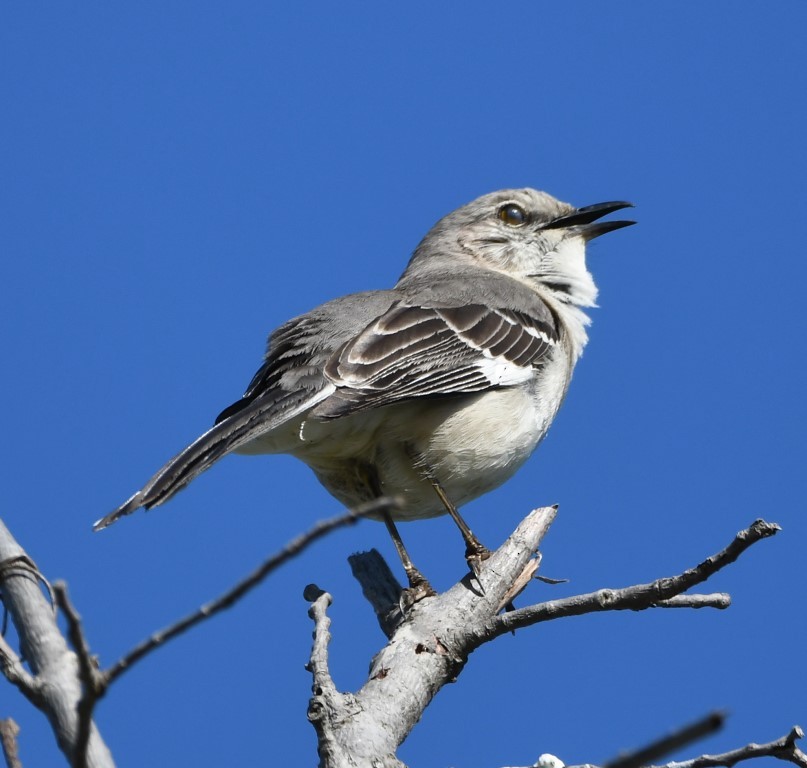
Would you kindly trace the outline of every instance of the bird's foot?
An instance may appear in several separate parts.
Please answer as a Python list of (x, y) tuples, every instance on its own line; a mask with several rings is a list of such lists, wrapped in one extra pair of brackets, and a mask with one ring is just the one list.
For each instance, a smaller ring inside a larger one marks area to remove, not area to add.
[(488, 548), (481, 544), (475, 536), (473, 539), (466, 542), (466, 550), (465, 557), (468, 564), (475, 577), (481, 591), (484, 595), (484, 590), (480, 578), (482, 567), (482, 563), (488, 559), (492, 553)]
[(437, 595), (437, 593), (426, 578), (422, 574), (418, 569), (413, 566), (406, 569), (407, 576), (410, 586), (402, 591), (399, 601), (399, 606), (403, 615), (406, 615), (409, 610), (418, 602), (427, 597), (432, 597)]

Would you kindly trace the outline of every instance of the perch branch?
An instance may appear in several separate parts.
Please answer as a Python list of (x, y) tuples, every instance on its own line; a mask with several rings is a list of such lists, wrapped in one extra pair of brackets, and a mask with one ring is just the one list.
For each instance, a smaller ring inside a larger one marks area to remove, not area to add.
[[(536, 550), (554, 517), (556, 508), (542, 508), (529, 514), (504, 544), (482, 563), (479, 573), (466, 575), (460, 582), (442, 594), (424, 598), (412, 606), (398, 623), (381, 624), (390, 641), (372, 660), (368, 681), (355, 693), (329, 697), (316, 696), (317, 689), (331, 690), (330, 675), (324, 687), (315, 678), (315, 697), (319, 706), (316, 723), (322, 766), (341, 766), (340, 755), (351, 755), (355, 766), (393, 765), (396, 750), (442, 686), (457, 679), (473, 650), (506, 632), (550, 619), (598, 611), (651, 608), (726, 608), (731, 604), (728, 594), (681, 594), (736, 560), (749, 546), (778, 532), (779, 526), (759, 520), (737, 535), (723, 550), (679, 575), (621, 589), (609, 589), (540, 604), (499, 614), (509, 601), (534, 578), (540, 555)], [(355, 573), (375, 611), (382, 614), (391, 608), (398, 587), (375, 562), (378, 553), (365, 553), (350, 559)], [(325, 601), (313, 616), (319, 624), (315, 632), (317, 654), (323, 655)], [(707, 724), (699, 723), (675, 737), (682, 744), (716, 722), (713, 716)]]
[[(315, 686), (308, 715), (317, 730), (320, 765), (329, 768), (349, 765), (355, 768), (399, 768), (403, 765), (394, 754), (441, 686), (456, 679), (467, 659), (475, 632), (493, 614), (534, 555), (556, 514), (555, 506), (532, 511), (498, 550), (482, 563), (478, 574), (468, 573), (460, 582), (443, 594), (423, 598), (410, 606), (394, 630), (392, 639), (373, 659), (368, 679), (357, 693), (341, 693), (332, 688), (332, 682), (326, 672), (324, 652), (327, 628), (324, 622), (327, 599), (315, 596), (311, 614), (315, 622), (315, 638), (311, 669)], [(397, 590), (384, 569), (370, 564), (357, 575), (365, 588), (364, 573), (376, 572), (385, 583), (369, 597), (375, 609), (387, 610)], [(360, 561), (380, 556), (366, 553), (355, 557)]]

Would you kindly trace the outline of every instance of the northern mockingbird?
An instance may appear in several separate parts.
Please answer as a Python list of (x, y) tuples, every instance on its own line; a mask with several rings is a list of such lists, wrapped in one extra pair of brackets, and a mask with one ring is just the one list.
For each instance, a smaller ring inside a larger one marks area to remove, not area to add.
[[(137, 510), (162, 504), (227, 453), (289, 453), (308, 464), (328, 491), (349, 508), (384, 495), (401, 497), (403, 506), (393, 513), (397, 521), (451, 514), (464, 535), (470, 559), (486, 553), (455, 508), (493, 489), (515, 474), (545, 435), (564, 398), (576, 363), (587, 343), (585, 308), (594, 306), (598, 291), (585, 263), (585, 246), (589, 240), (635, 222), (625, 221), (594, 222), (631, 204), (611, 201), (578, 209), (532, 188), (489, 193), (443, 217), (423, 238), (394, 289), (345, 295), (285, 323), (270, 335), (265, 359), (241, 399), (221, 412), (214, 426), (159, 470), (141, 490), (95, 525), (96, 531)], [(413, 587), (426, 583), (407, 556), (390, 515), (385, 518)]]

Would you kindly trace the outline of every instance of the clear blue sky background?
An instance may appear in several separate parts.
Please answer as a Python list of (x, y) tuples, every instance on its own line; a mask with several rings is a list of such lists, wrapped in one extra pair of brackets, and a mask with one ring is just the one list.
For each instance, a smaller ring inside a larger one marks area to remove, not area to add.
[[(775, 3), (407, 3), (405, 9), (350, 3), (179, 3), (6, 5), (0, 13), (0, 327), (3, 355), (2, 517), (48, 576), (67, 579), (94, 649), (106, 666), (145, 636), (217, 594), (297, 533), (340, 510), (305, 467), (286, 457), (228, 458), (165, 507), (94, 536), (89, 524), (122, 501), (242, 392), (260, 361), (266, 334), (282, 321), (340, 293), (392, 285), (422, 235), (438, 217), (481, 194), (501, 187), (534, 186), (579, 205), (614, 199), (633, 200), (639, 226), (602, 238), (590, 250), (590, 264), (602, 292), (589, 345), (552, 433), (516, 479), (465, 509), (481, 540), (496, 546), (531, 507), (558, 502), (560, 516), (545, 543), (543, 573), (572, 580), (559, 588), (536, 584), (520, 603), (672, 575), (719, 549), (759, 515), (781, 523), (785, 532), (762, 543), (708, 585), (735, 598), (729, 611), (663, 611), (592, 616), (548, 624), (501, 640), (475, 653), (457, 684), (442, 691), (399, 753), (413, 767), (525, 765), (547, 750), (570, 762), (601, 761), (720, 706), (733, 713), (725, 731), (697, 748), (716, 751), (777, 737), (807, 718), (805, 699), (805, 375), (804, 348), (807, 5), (800, 1)], [(369, 521), (322, 542), (229, 612), (169, 646), (122, 678), (99, 707), (98, 723), (121, 766), (313, 765), (315, 734), (306, 720), (310, 631), (301, 589), (311, 581), (334, 593), (332, 660), (337, 685), (355, 690), (383, 638), (346, 565), (350, 552), (375, 547), (395, 557), (382, 526)], [(402, 529), (417, 562), (440, 589), (464, 575), (463, 546), (449, 522), (441, 518)], [(1, 684), (0, 715), (18, 719), (25, 767), (61, 764), (45, 720), (6, 683)]]

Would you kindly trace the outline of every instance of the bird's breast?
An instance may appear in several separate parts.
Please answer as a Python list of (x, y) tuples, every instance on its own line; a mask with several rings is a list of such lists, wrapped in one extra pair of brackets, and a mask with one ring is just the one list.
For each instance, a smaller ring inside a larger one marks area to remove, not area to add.
[(445, 512), (429, 478), (437, 479), (455, 505), (460, 506), (501, 485), (519, 469), (545, 435), (565, 395), (570, 376), (568, 357), (559, 353), (535, 371), (532, 377), (516, 386), (496, 388), (479, 393), (415, 399), (326, 421), (311, 418), (299, 420), (284, 433), (283, 445), (254, 444), (244, 452), (289, 452), (309, 465), (326, 488), (346, 506), (355, 506), (382, 493), (403, 498), (404, 506), (395, 517), (402, 520), (437, 516)]

